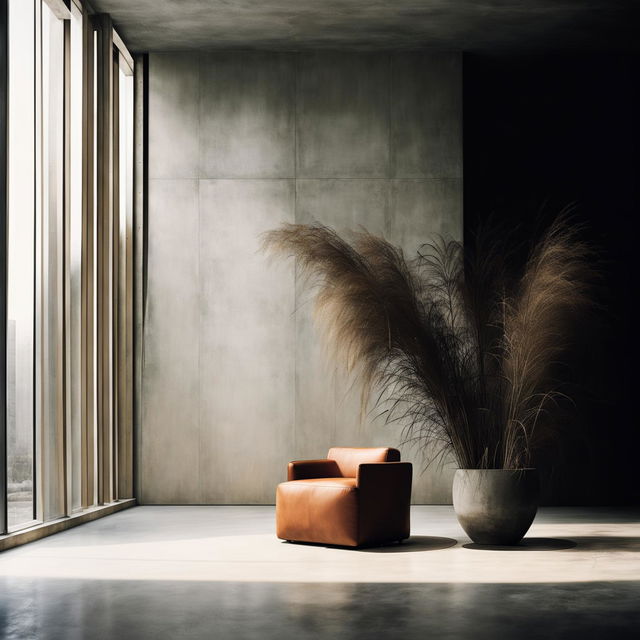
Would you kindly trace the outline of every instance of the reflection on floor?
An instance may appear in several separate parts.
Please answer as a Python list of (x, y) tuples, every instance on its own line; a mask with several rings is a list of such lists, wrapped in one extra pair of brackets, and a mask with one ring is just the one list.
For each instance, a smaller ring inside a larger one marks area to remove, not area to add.
[(558, 508), (541, 510), (525, 542), (518, 548), (490, 548), (472, 544), (463, 534), (450, 507), (413, 507), (411, 541), (377, 549), (352, 550), (281, 542), (274, 537), (273, 507), (137, 507), (0, 554), (0, 638), (245, 638), (249, 639), (326, 638), (552, 638), (637, 638), (640, 621), (640, 512), (631, 510)]

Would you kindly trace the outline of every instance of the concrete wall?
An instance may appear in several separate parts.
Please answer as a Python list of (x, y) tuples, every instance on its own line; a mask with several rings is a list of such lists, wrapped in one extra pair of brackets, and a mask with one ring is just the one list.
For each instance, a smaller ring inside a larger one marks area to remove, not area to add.
[[(151, 54), (149, 61), (149, 194), (148, 303), (145, 328), (142, 423), (138, 456), (139, 499), (143, 503), (273, 503), (275, 485), (283, 479), (289, 459), (325, 456), (329, 446), (399, 445), (400, 432), (377, 421), (359, 422), (359, 390), (349, 391), (345, 378), (328, 363), (313, 323), (308, 296), (296, 284), (294, 264), (270, 263), (258, 251), (260, 233), (284, 222), (320, 221), (344, 230), (362, 227), (384, 235), (410, 253), (436, 233), (462, 237), (462, 175), (461, 56), (457, 54), (309, 53), (216, 52)], [(449, 502), (452, 470), (428, 469), (422, 476), (419, 458), (414, 475), (414, 502)], [(403, 447), (403, 458), (415, 458)]]

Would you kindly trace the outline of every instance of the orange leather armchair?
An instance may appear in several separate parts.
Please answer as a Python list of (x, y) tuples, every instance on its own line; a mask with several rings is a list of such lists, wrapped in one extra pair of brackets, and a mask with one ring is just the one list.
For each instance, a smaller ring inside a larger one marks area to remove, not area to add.
[(290, 462), (288, 466), (288, 481), (278, 485), (276, 495), (276, 525), (278, 538), (286, 540), (330, 544), (355, 547), (403, 540), (410, 536), (410, 517), (409, 513), (412, 477), (412, 463), (400, 462), (400, 452), (391, 448), (331, 448), (326, 459)]

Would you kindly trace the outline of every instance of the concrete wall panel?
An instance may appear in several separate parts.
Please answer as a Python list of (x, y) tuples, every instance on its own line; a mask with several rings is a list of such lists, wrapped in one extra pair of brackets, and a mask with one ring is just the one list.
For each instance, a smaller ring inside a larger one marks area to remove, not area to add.
[(247, 52), (234, 53), (217, 52), (202, 55), (200, 63), (200, 117), (201, 129), (200, 162), (201, 176), (205, 178), (290, 178), (294, 176), (294, 89), (295, 85), (294, 58), (290, 55), (279, 53)]
[(201, 302), (200, 337), (200, 369), (201, 479), (203, 500), (207, 503), (273, 503), (276, 482), (281, 481), (294, 440), (294, 265), (278, 263), (268, 269), (260, 250), (260, 233), (294, 219), (294, 183), (286, 180), (201, 180), (200, 185), (200, 280)]
[(198, 54), (192, 53), (164, 54), (164, 53), (149, 55), (149, 64), (151, 71), (149, 75), (149, 178), (198, 178), (198, 97), (199, 93)]
[(392, 56), (391, 145), (392, 176), (399, 178), (462, 178), (462, 58), (458, 53), (397, 53)]
[[(325, 454), (331, 446), (356, 446), (371, 440), (366, 426), (360, 424), (358, 389), (351, 389), (348, 378), (329, 358), (321, 333), (322, 329), (314, 320), (312, 292), (304, 288), (302, 278), (298, 278), (296, 296), (298, 300), (296, 318), (296, 457), (307, 458)], [(385, 180), (357, 179), (298, 179), (297, 187), (296, 223), (320, 222), (345, 232), (366, 228), (373, 233), (383, 234), (390, 200), (389, 182)]]
[(419, 246), (439, 236), (448, 239), (459, 239), (462, 227), (462, 179), (451, 179), (423, 180), (392, 180), (390, 188), (390, 205), (385, 234), (389, 241), (403, 248), (407, 256), (415, 255)]
[(199, 387), (198, 364), (200, 351), (198, 326), (200, 314), (199, 297), (198, 232), (198, 182), (194, 180), (151, 180), (149, 186), (149, 209), (152, 214), (149, 218), (148, 233), (148, 302), (144, 335), (145, 343), (143, 373), (143, 424), (140, 449), (137, 453), (138, 472), (142, 474), (140, 502), (177, 504), (201, 501), (199, 481)]
[(389, 169), (389, 118), (390, 60), (388, 55), (371, 53), (346, 55), (337, 53), (300, 54), (297, 78), (297, 176), (306, 178), (347, 177), (386, 177)]

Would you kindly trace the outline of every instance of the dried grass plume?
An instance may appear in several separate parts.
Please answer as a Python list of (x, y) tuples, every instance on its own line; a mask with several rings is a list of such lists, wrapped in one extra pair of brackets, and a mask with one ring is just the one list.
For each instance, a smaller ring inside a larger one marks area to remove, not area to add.
[(435, 451), (434, 460), (451, 451), (461, 468), (523, 468), (531, 463), (532, 450), (556, 434), (552, 421), (540, 419), (559, 393), (552, 373), (565, 348), (578, 313), (590, 304), (589, 289), (595, 273), (590, 265), (592, 254), (566, 216), (559, 216), (532, 251), (520, 278), (510, 278), (504, 263), (505, 250), (491, 233), (480, 233), (467, 257), (460, 242), (439, 240), (422, 246), (415, 257), (407, 261), (401, 249), (368, 232), (351, 233), (348, 240), (324, 225), (286, 225), (263, 235), (263, 246), (271, 254), (294, 257), (308, 286), (314, 287), (316, 312), (332, 354), (361, 384), (364, 404), (373, 390), (384, 391), (384, 412), (387, 422), (400, 421), (407, 440)]

